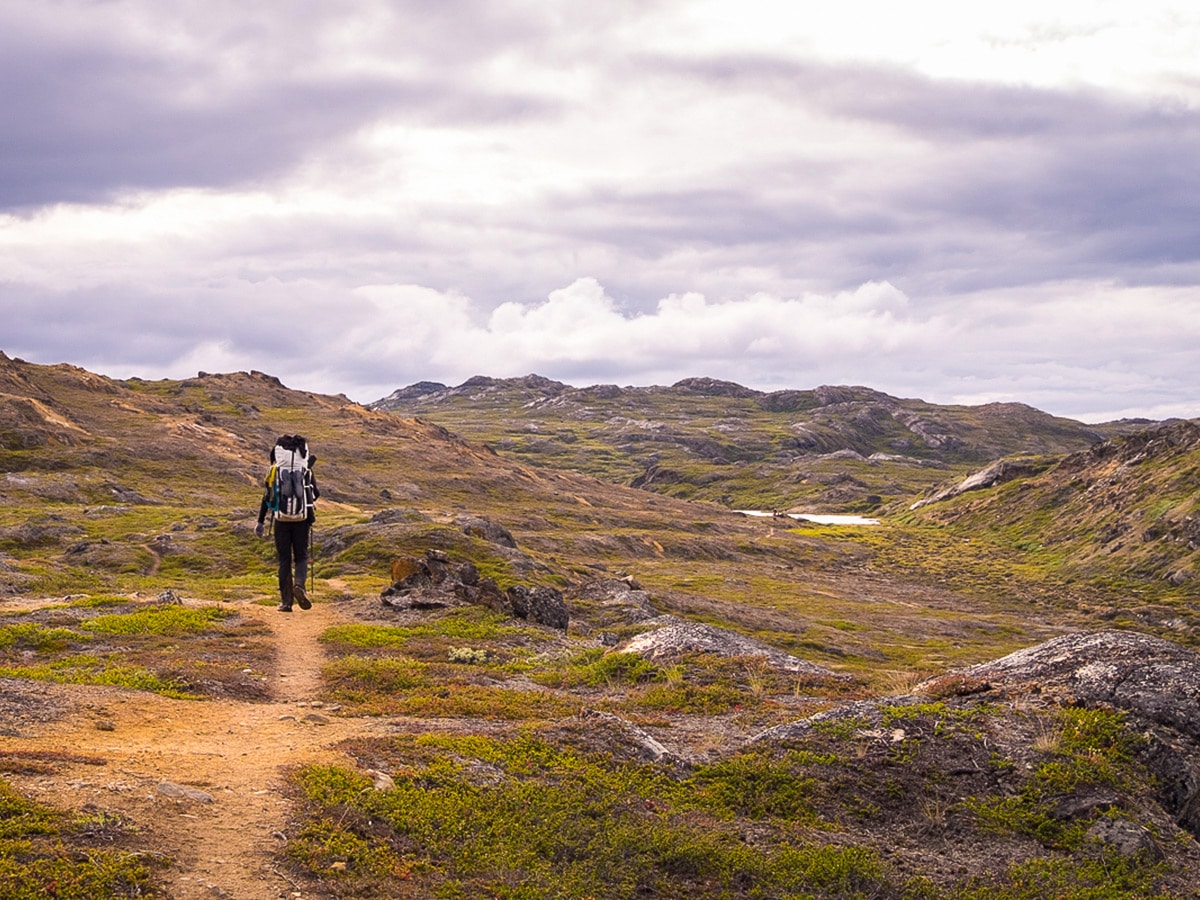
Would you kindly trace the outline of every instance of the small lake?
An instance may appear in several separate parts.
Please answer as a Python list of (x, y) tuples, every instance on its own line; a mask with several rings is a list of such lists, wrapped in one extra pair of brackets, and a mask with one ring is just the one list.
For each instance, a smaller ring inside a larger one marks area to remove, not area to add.
[(777, 517), (812, 522), (817, 524), (857, 526), (869, 526), (882, 524), (879, 519), (856, 515), (791, 513), (777, 514), (769, 512), (752, 510), (735, 510), (740, 514), (753, 517)]

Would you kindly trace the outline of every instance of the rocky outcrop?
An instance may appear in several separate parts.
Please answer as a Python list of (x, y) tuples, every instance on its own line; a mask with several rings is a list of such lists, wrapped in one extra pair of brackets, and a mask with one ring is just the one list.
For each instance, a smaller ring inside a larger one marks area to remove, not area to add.
[(498, 610), (508, 608), (504, 594), (492, 579), (480, 577), (477, 569), (472, 562), (453, 564), (445, 552), (429, 549), (423, 558), (401, 557), (393, 561), (391, 571), (394, 582), (380, 594), (384, 606), (399, 609), (426, 609), (446, 607), (461, 603), (482, 605)]
[(601, 610), (609, 610), (620, 617), (624, 624), (640, 622), (657, 617), (657, 613), (652, 606), (650, 595), (634, 579), (626, 577), (619, 579), (603, 579), (587, 583), (576, 589), (574, 596), (578, 600), (596, 602)]
[(1030, 477), (1043, 470), (1046, 465), (1040, 465), (1032, 461), (1015, 459), (1002, 459), (975, 473), (953, 486), (940, 491), (931, 497), (920, 500), (911, 505), (910, 509), (914, 510), (923, 506), (947, 500), (968, 492), (990, 487), (1020, 478)]
[(1189, 421), (1173, 421), (1116, 438), (1097, 443), (1088, 449), (1069, 455), (1059, 464), (1058, 469), (1069, 473), (1088, 469), (1103, 461), (1114, 460), (1124, 466), (1134, 466), (1153, 458), (1162, 458), (1191, 451), (1200, 445), (1200, 424)]
[[(796, 721), (772, 727), (750, 738), (748, 744), (782, 744), (823, 740), (832, 733), (847, 736), (866, 751), (885, 755), (915, 739), (928, 742), (926, 762), (939, 768), (942, 775), (964, 780), (963, 796), (978, 790), (994, 790), (997, 778), (1010, 793), (1019, 791), (1026, 766), (996, 772), (986, 766), (987, 756), (998, 752), (1027, 761), (1036, 750), (1036, 732), (1030, 733), (1028, 710), (1076, 707), (1124, 710), (1139, 762), (1154, 778), (1155, 796), (1146, 798), (1193, 836), (1200, 833), (1200, 655), (1168, 641), (1136, 632), (1105, 631), (1066, 635), (989, 662), (961, 669), (918, 685), (910, 695), (850, 702)], [(1120, 784), (1085, 784), (1046, 799), (1044, 812), (1054, 821), (1092, 820), (1088, 838), (1129, 857), (1144, 852), (1156, 858), (1162, 850), (1140, 824), (1104, 816), (1105, 810), (1129, 807), (1130, 797), (1120, 797)], [(991, 738), (959, 740), (957, 753), (950, 742), (936, 750), (928, 727), (913, 724), (924, 714), (934, 713), (934, 721), (981, 714), (984, 709), (994, 723)], [(995, 713), (1005, 708), (1027, 712)], [(997, 707), (998, 695), (1008, 701)], [(977, 786), (966, 783), (982, 778)]]
[(1162, 801), (1181, 826), (1200, 836), (1200, 655), (1171, 642), (1145, 634), (1121, 631), (1069, 634), (993, 661), (966, 668), (959, 673), (965, 680), (1033, 693), (1062, 692), (1064, 701), (1092, 707), (1109, 706), (1124, 710), (1147, 727), (1145, 761), (1158, 780)]
[(517, 544), (512, 534), (503, 526), (482, 517), (467, 515), (457, 517), (455, 523), (462, 528), (465, 534), (512, 549), (516, 549)]
[(514, 585), (507, 590), (506, 595), (513, 614), (520, 618), (542, 625), (564, 631), (568, 630), (569, 616), (561, 591), (545, 586), (529, 588), (522, 585)]
[(371, 404), (371, 408), (388, 409), (392, 405), (425, 397), (448, 389), (447, 385), (437, 382), (421, 381), (396, 390), (387, 396)]
[(546, 627), (566, 631), (569, 625), (569, 613), (561, 593), (551, 587), (515, 585), (503, 592), (492, 578), (482, 578), (472, 562), (453, 563), (445, 552), (429, 549), (423, 558), (404, 556), (393, 561), (391, 569), (393, 583), (381, 593), (381, 602), (387, 607), (406, 610), (443, 608), (459, 604), (482, 605)]
[[(885, 733), (882, 702), (878, 700), (862, 700), (838, 706), (799, 720), (772, 727), (749, 738), (747, 744), (784, 742), (798, 739), (823, 726), (840, 722), (851, 723), (860, 733), (884, 740), (890, 740), (891, 736)], [(889, 698), (887, 703), (892, 706), (914, 705), (917, 701), (915, 697)]]
[(56, 411), (47, 403), (35, 398), (0, 393), (0, 449), (15, 450), (27, 450), (58, 446), (75, 447), (91, 439), (91, 435), (65, 415)]
[(739, 633), (709, 625), (684, 620), (671, 616), (664, 616), (650, 622), (656, 626), (618, 646), (617, 651), (637, 654), (653, 661), (671, 660), (691, 653), (706, 653), (727, 657), (762, 657), (771, 667), (794, 673), (825, 678), (837, 677), (832, 671), (792, 656)]
[(609, 732), (614, 746), (621, 747), (627, 751), (624, 755), (646, 761), (660, 763), (672, 763), (676, 761), (672, 754), (658, 741), (642, 729), (627, 720), (612, 713), (585, 708), (580, 715), (592, 728)]
[(1147, 721), (1162, 724), (1200, 741), (1200, 656), (1176, 644), (1147, 634), (1115, 630), (1090, 633), (1072, 633), (998, 659), (961, 670), (963, 678), (1008, 686), (1026, 686), (1042, 691), (1053, 689), (1067, 692), (1073, 700), (1091, 706), (1104, 704), (1124, 709)]
[(675, 383), (672, 387), (681, 392), (694, 394), (707, 397), (722, 397), (749, 398), (761, 396), (760, 392), (732, 382), (705, 377), (694, 377), (683, 379)]

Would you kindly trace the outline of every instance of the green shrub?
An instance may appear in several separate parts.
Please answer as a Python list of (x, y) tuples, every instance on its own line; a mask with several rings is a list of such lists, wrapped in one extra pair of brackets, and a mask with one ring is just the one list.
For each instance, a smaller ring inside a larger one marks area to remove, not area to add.
[(504, 615), (477, 607), (450, 613), (413, 626), (388, 626), (351, 623), (334, 626), (322, 633), (321, 640), (326, 643), (366, 649), (405, 648), (414, 640), (432, 638), (476, 642), (501, 639), (524, 634), (526, 629), (511, 625)]
[(789, 751), (782, 759), (769, 752), (755, 752), (743, 753), (721, 762), (700, 767), (692, 778), (697, 794), (697, 802), (702, 802), (706, 808), (729, 815), (745, 816), (756, 819), (773, 818), (816, 823), (818, 817), (809, 802), (817, 779), (803, 772), (804, 768), (815, 763), (831, 762), (833, 757), (819, 757), (803, 751)]
[(1053, 813), (1057, 800), (1089, 786), (1102, 785), (1121, 790), (1138, 792), (1149, 788), (1140, 782), (1134, 763), (1134, 752), (1146, 739), (1127, 727), (1125, 713), (1101, 709), (1064, 708), (1056, 711), (1052, 720), (1058, 727), (1057, 741), (1047, 741), (1046, 755), (1039, 761), (1018, 795), (1005, 797), (968, 798), (965, 804), (983, 827), (1002, 832), (1008, 831), (1033, 837), (1047, 847), (1074, 850), (1080, 847), (1092, 820), (1064, 821)]
[(537, 679), (540, 683), (560, 687), (611, 687), (643, 684), (665, 679), (666, 673), (658, 666), (635, 653), (606, 653), (601, 650), (591, 650), (557, 665), (552, 671), (539, 675)]
[(0, 650), (11, 647), (31, 649), (38, 652), (52, 652), (64, 650), (72, 644), (88, 640), (87, 636), (79, 634), (71, 629), (59, 627), (48, 628), (34, 623), (20, 623), (16, 624), (0, 626)]
[(77, 841), (79, 833), (87, 828), (88, 821), (71, 817), (28, 800), (16, 792), (7, 781), (0, 780), (0, 896), (5, 900), (112, 900), (122, 898), (161, 896), (155, 888), (149, 868), (139, 854), (125, 854), (101, 847), (89, 848), (63, 843), (68, 840)]
[(68, 658), (38, 665), (0, 667), (0, 677), (20, 678), (68, 684), (85, 684), (106, 685), (153, 692), (178, 699), (198, 699), (198, 696), (185, 690), (173, 680), (163, 678), (149, 670), (87, 655), (76, 655)]
[(328, 663), (322, 668), (322, 674), (330, 691), (340, 698), (351, 701), (378, 694), (389, 695), (429, 685), (427, 664), (403, 657), (370, 658), (355, 656), (348, 656)]
[(1167, 866), (1138, 858), (1127, 858), (1109, 849), (1096, 858), (1076, 856), (1039, 858), (1013, 866), (999, 878), (974, 877), (955, 896), (964, 900), (1044, 900), (1049, 897), (1064, 900), (1128, 900), (1132, 898), (1166, 897), (1159, 885)]
[[(338, 848), (345, 870), (361, 891), (381, 866), (396, 865), (382, 848), (403, 848), (404, 878), (412, 880), (413, 895), (451, 897), (562, 898), (658, 896), (662, 897), (895, 896), (882, 863), (872, 851), (785, 841), (775, 846), (751, 846), (741, 838), (746, 825), (761, 818), (791, 829), (789, 814), (803, 811), (802, 787), (787, 794), (794, 799), (772, 809), (747, 797), (764, 797), (771, 774), (767, 756), (750, 756), (736, 764), (710, 767), (695, 779), (673, 780), (662, 766), (582, 753), (553, 744), (527, 731), (505, 740), (481, 736), (423, 735), (387, 752), (412, 762), (393, 774), (395, 787), (379, 792), (363, 774), (325, 766), (300, 770), (296, 780), (312, 810), (304, 836), (288, 853), (319, 868), (333, 858), (333, 851), (315, 854), (310, 833), (319, 835), (321, 848)], [(368, 856), (362, 844), (369, 839), (383, 856)], [(333, 836), (334, 822), (347, 834)]]
[(199, 633), (207, 629), (217, 622), (233, 615), (232, 611), (215, 607), (190, 607), (174, 604), (163, 604), (129, 613), (104, 615), (83, 622), (80, 627), (97, 633), (109, 635), (151, 635), (174, 636)]

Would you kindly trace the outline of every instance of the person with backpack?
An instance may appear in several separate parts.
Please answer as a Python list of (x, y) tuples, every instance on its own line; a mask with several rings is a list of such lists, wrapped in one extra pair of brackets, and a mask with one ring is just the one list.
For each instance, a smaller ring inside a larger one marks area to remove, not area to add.
[(268, 513), (272, 516), (268, 528), (273, 528), (278, 565), (278, 581), (281, 600), (278, 610), (291, 613), (294, 601), (303, 610), (311, 609), (311, 602), (304, 587), (308, 574), (308, 552), (312, 525), (315, 520), (315, 502), (320, 495), (313, 469), (317, 455), (310, 454), (306, 439), (300, 435), (283, 435), (277, 439), (270, 452), (271, 467), (265, 482), (265, 488), (254, 533), (261, 539)]

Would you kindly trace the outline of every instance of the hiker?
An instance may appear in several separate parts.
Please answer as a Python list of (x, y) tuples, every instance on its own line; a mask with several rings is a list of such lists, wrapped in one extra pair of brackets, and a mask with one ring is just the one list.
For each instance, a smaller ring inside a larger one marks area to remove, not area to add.
[(308, 576), (309, 546), (312, 525), (315, 519), (315, 501), (320, 495), (312, 468), (317, 456), (309, 453), (306, 439), (300, 435), (285, 435), (278, 438), (270, 452), (271, 468), (267, 477), (255, 531), (258, 537), (263, 537), (266, 518), (270, 512), (278, 563), (278, 581), (281, 600), (278, 611), (292, 612), (293, 601), (306, 611), (312, 606), (304, 586)]

